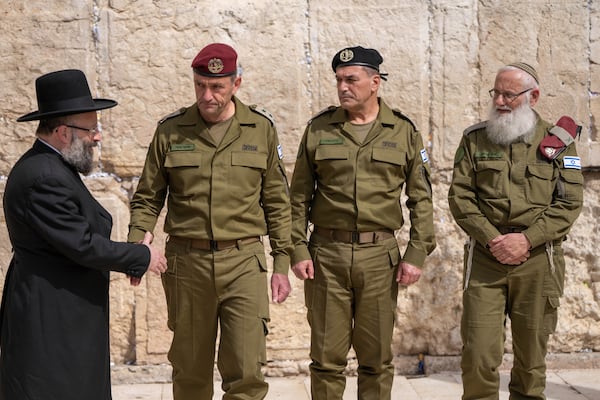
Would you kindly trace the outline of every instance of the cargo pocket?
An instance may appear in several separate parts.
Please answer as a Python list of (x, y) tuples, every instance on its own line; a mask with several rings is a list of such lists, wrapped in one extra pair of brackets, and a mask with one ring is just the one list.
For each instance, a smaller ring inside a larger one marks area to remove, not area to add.
[(269, 319), (267, 318), (261, 318), (263, 332), (265, 337), (260, 339), (259, 341), (259, 345), (258, 350), (259, 348), (258, 357), (258, 361), (260, 365), (265, 366), (267, 365), (266, 344), (266, 336), (267, 336), (269, 332), (268, 327), (268, 323)]
[(558, 309), (560, 302), (558, 297), (547, 297), (547, 299), (544, 314), (544, 333), (549, 335), (554, 333), (557, 325), (558, 315)]
[(397, 244), (393, 247), (388, 249), (389, 260), (390, 264), (390, 268), (394, 268), (399, 266), (400, 260), (400, 253)]
[(257, 276), (257, 294), (256, 292), (258, 309), (257, 311), (258, 315), (257, 316), (260, 321), (262, 337), (257, 337), (258, 341), (257, 345), (258, 353), (258, 360), (260, 364), (264, 366), (267, 362), (266, 349), (266, 337), (269, 333), (268, 324), (270, 322), (268, 289), (267, 272), (267, 263), (265, 253), (261, 253), (255, 255), (259, 269)]
[(565, 266), (564, 251), (560, 245), (556, 243), (548, 242), (546, 245), (546, 252), (548, 259), (548, 268), (544, 277), (543, 295), (547, 297), (559, 297), (563, 295), (564, 286)]
[(312, 243), (309, 244), (309, 250), (311, 257), (313, 261), (314, 275), (314, 279), (308, 279), (304, 280), (304, 291), (305, 305), (307, 309), (307, 320), (311, 325), (312, 310), (313, 310), (315, 291), (315, 281), (322, 279), (320, 276), (318, 264), (319, 262), (319, 246)]
[(464, 244), (463, 265), (463, 291), (465, 291), (468, 287), (471, 274), (472, 270), (472, 264), (473, 254), (476, 243), (475, 239), (470, 236)]
[(392, 321), (395, 323), (397, 319), (396, 311), (397, 309), (398, 287), (398, 283), (396, 280), (399, 268), (399, 264), (401, 260), (400, 252), (396, 241), (394, 246), (388, 249), (388, 253), (390, 265), (390, 268), (392, 272), (392, 283), (390, 301), (389, 303), (391, 308)]
[(175, 331), (175, 323), (177, 314), (176, 310), (178, 305), (177, 298), (177, 257), (174, 255), (167, 255), (167, 259), (168, 267), (166, 272), (161, 275), (161, 279), (165, 295), (167, 306), (167, 326), (171, 331)]

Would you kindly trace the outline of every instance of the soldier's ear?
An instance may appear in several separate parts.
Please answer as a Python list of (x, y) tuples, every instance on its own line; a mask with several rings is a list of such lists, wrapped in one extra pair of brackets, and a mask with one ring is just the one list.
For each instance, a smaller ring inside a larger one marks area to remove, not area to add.
[(371, 85), (372, 91), (375, 92), (379, 89), (381, 82), (381, 76), (377, 74), (372, 76)]
[(533, 107), (538, 101), (540, 96), (540, 92), (539, 88), (536, 88), (531, 91), (529, 101), (530, 102), (530, 106)]

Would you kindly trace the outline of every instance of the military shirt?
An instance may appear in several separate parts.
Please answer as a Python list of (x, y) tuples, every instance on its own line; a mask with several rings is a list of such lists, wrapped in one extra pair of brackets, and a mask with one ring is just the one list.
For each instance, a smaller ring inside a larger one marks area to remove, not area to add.
[(291, 186), (292, 218), (292, 240), (295, 246), (292, 262), (310, 259), (306, 234), (309, 221), (315, 225), (324, 228), (351, 231), (374, 231), (384, 229), (398, 230), (403, 224), (401, 193), (404, 188), (407, 195), (406, 205), (410, 212), (411, 225), (409, 242), (403, 260), (416, 266), (422, 266), (426, 257), (435, 247), (429, 160), (420, 135), (412, 123), (398, 111), (390, 109), (380, 98), (380, 110), (372, 129), (362, 143), (352, 134), (353, 130), (344, 109), (333, 106), (310, 121), (305, 130), (299, 149)]
[(466, 131), (456, 152), (452, 181), (449, 191), (449, 202), (450, 210), (456, 221), (468, 234), (484, 246), (492, 239), (500, 235), (499, 227), (524, 227), (523, 232), (534, 248), (548, 241), (559, 240), (565, 236), (581, 210), (583, 197), (583, 179), (575, 144), (569, 145), (554, 162), (546, 159), (539, 150), (539, 145), (552, 125), (538, 117), (534, 135), (529, 143), (519, 142), (504, 147), (488, 140), (484, 123)]
[(256, 236), (269, 235), (274, 261), (274, 272), (287, 273), (289, 265), (291, 218), (289, 200), (289, 191), (276, 130), (271, 120), (234, 97), (235, 113), (230, 126), (219, 145), (214, 142), (195, 104), (180, 111), (160, 122), (149, 147), (145, 164), (138, 186), (131, 203), (130, 241), (142, 240), (145, 232), (154, 230), (157, 219), (166, 200), (167, 208), (164, 231), (170, 235), (190, 238), (216, 240), (230, 240)]

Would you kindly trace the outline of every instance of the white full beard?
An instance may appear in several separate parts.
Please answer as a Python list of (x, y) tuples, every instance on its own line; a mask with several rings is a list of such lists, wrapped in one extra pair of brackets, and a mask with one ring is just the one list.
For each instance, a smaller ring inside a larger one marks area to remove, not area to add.
[(528, 103), (524, 103), (507, 114), (499, 113), (493, 103), (489, 111), (486, 131), (488, 139), (492, 142), (502, 146), (506, 146), (518, 142), (527, 142), (534, 133), (534, 129), (537, 121), (537, 117), (535, 113)]

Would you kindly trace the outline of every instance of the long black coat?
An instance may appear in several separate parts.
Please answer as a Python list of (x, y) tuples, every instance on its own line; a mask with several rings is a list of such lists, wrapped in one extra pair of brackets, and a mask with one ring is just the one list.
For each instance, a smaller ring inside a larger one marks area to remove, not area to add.
[(78, 173), (54, 150), (38, 140), (29, 151), (16, 163), (7, 180), (3, 203), (7, 226), (14, 253), (7, 275), (2, 300), (0, 350), (0, 399), (13, 400), (30, 399), (51, 400), (106, 400), (111, 398), (110, 390), (108, 308), (109, 270), (120, 271), (139, 278), (146, 271), (150, 258), (150, 251), (143, 245), (114, 242), (109, 239), (112, 226), (112, 217), (93, 197), (84, 185)]

